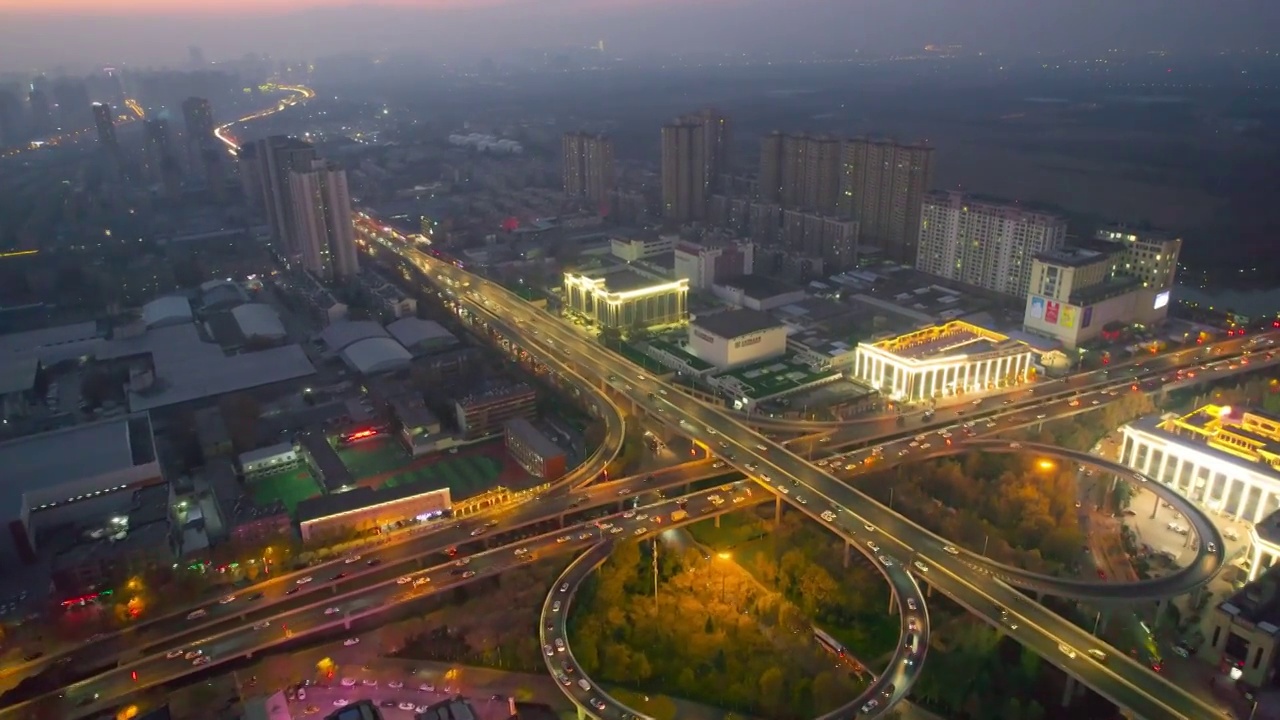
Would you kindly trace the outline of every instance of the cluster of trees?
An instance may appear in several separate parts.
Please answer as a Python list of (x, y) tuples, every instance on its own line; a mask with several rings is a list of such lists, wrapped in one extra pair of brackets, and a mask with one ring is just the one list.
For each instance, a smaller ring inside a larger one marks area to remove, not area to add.
[(976, 621), (964, 620), (953, 625), (946, 634), (945, 645), (937, 642), (939, 636), (934, 634), (935, 646), (930, 649), (926, 665), (913, 691), (913, 699), (948, 717), (964, 717), (973, 720), (1043, 720), (1046, 715), (1044, 707), (1033, 697), (1041, 680), (1043, 660), (1034, 652), (1012, 644), (1000, 644), (1000, 633)]
[(861, 682), (814, 644), (804, 612), (754, 579), (727, 559), (705, 560), (695, 549), (683, 553), (658, 551), (656, 595), (653, 558), (650, 546), (623, 542), (591, 582), (585, 584), (576, 603), (570, 630), (574, 655), (588, 676), (646, 691), (666, 692), (755, 715), (781, 719), (811, 717), (856, 699)]
[(973, 452), (961, 457), (944, 459), (916, 466), (901, 466), (870, 480), (874, 495), (887, 499), (892, 492), (892, 507), (928, 529), (974, 550), (983, 550), (992, 558), (1042, 572), (1052, 572), (1077, 560), (1084, 537), (1077, 523), (1075, 467), (1019, 456)]

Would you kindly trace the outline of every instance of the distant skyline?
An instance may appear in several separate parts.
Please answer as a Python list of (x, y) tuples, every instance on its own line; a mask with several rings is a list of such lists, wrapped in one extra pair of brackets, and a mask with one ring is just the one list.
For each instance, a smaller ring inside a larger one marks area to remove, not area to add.
[(1205, 51), (1268, 46), (1271, 28), (1280, 26), (1280, 3), (1268, 0), (1234, 0), (1227, 5), (1200, 0), (787, 0), (388, 0), (374, 4), (336, 0), (223, 0), (215, 4), (158, 0), (0, 0), (0, 72), (25, 71), (57, 65), (185, 65), (190, 45), (199, 45), (210, 60), (237, 58), (250, 51), (289, 59), (355, 52), (421, 51), (441, 59), (471, 59), (521, 48), (583, 46), (603, 39), (612, 55), (635, 57), (710, 52), (764, 52), (802, 57), (808, 53), (894, 52), (936, 44), (957, 44), (973, 50), (1022, 55), (1073, 50), (1092, 52), (1109, 48)]

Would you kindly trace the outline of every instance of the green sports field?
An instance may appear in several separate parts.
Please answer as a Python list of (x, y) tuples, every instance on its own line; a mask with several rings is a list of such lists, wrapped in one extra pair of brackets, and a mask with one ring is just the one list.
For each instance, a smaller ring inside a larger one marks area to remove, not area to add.
[(451, 498), (455, 501), (478, 495), (494, 486), (502, 471), (501, 460), (481, 454), (457, 455), (446, 454), (437, 458), (435, 462), (408, 469), (387, 479), (386, 485), (392, 487), (403, 484), (420, 482), (433, 489), (446, 487), (450, 489)]
[(282, 501), (291, 513), (300, 501), (319, 495), (321, 491), (319, 486), (306, 467), (303, 466), (289, 472), (258, 478), (248, 483), (252, 498), (256, 505), (265, 505), (277, 501)]

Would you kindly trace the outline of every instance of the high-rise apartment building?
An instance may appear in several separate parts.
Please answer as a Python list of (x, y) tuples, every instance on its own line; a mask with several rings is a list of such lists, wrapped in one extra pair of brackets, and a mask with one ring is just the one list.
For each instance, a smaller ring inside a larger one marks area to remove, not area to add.
[(839, 212), (858, 221), (862, 242), (882, 247), (889, 257), (905, 263), (915, 263), (923, 199), (932, 184), (933, 170), (933, 148), (923, 145), (905, 145), (894, 142), (860, 138), (846, 141), (843, 150), (843, 162), (839, 203)]
[(704, 218), (708, 199), (705, 186), (704, 165), (702, 161), (704, 136), (700, 126), (680, 121), (662, 127), (661, 138), (661, 162), (663, 217), (678, 224)]
[(790, 250), (808, 257), (822, 259), (824, 271), (837, 272), (855, 267), (857, 260), (859, 230), (857, 221), (798, 210), (788, 210), (783, 213), (783, 244)]
[(674, 252), (674, 274), (676, 278), (688, 279), (691, 289), (705, 289), (722, 280), (752, 274), (754, 266), (754, 246), (750, 241), (734, 240), (701, 244), (684, 241), (677, 243)]
[(195, 161), (202, 149), (216, 142), (214, 135), (215, 125), (211, 105), (207, 99), (196, 97), (189, 97), (182, 104), (186, 144), (192, 168), (198, 167), (198, 162)]
[(1096, 239), (1117, 244), (1123, 247), (1123, 251), (1116, 256), (1114, 271), (1138, 278), (1144, 287), (1159, 290), (1169, 289), (1174, 285), (1182, 241), (1175, 236), (1160, 230), (1131, 228), (1121, 223), (1100, 228), (1096, 233)]
[(310, 144), (289, 136), (273, 136), (255, 141), (253, 154), (257, 156), (259, 190), (271, 235), (271, 241), (278, 254), (290, 261), (299, 259), (300, 251), (293, 232), (295, 224), (291, 199), (290, 174), (293, 170), (308, 171), (316, 159), (315, 148)]
[(161, 185), (167, 195), (176, 196), (179, 191), (181, 173), (177, 156), (174, 150), (172, 137), (168, 120), (162, 118), (143, 120), (145, 175), (149, 181)]
[(53, 104), (44, 88), (34, 83), (28, 95), (31, 117), (32, 130), (38, 136), (47, 136), (53, 134), (55, 130), (55, 121), (53, 111)]
[(615, 187), (614, 157), (612, 140), (604, 136), (578, 132), (564, 134), (562, 141), (563, 182), (565, 193), (570, 196), (587, 198), (599, 207), (606, 203), (609, 194)]
[(18, 145), (24, 135), (22, 106), (17, 94), (5, 87), (0, 87), (0, 145)]
[(294, 220), (296, 224), (296, 238), (302, 267), (317, 277), (326, 280), (340, 279), (354, 276), (359, 270), (352, 218), (352, 211), (345, 170), (323, 160), (315, 160), (306, 170), (293, 170), (289, 176), (290, 196)]
[(663, 127), (661, 137), (663, 217), (668, 220), (679, 223), (705, 219), (708, 202), (720, 178), (729, 172), (730, 119), (714, 110), (708, 109), (692, 114), (686, 115)]
[(928, 194), (923, 200), (916, 263), (917, 270), (1000, 293), (1022, 298), (1026, 296), (1031, 280), (1032, 263), (1037, 254), (1063, 247), (1066, 239), (1067, 221), (1059, 215), (1028, 210), (1016, 204), (984, 201), (954, 191)]
[(110, 105), (102, 103), (94, 103), (91, 108), (97, 135), (98, 143), (113, 154), (117, 154), (119, 149), (114, 122), (114, 114)]
[(835, 137), (781, 134), (776, 132), (762, 138), (759, 179), (761, 201), (776, 202), (786, 209), (803, 209), (832, 214), (837, 210), (840, 182), (841, 144)]

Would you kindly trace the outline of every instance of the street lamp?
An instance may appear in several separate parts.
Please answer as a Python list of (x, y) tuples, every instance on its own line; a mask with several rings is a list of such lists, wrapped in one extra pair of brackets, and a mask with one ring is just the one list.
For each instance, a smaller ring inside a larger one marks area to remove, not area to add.
[(1037, 465), (1040, 470), (1046, 471), (1054, 469), (1057, 466), (1050, 460), (1046, 459), (1042, 459), (1038, 461)]

